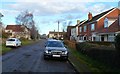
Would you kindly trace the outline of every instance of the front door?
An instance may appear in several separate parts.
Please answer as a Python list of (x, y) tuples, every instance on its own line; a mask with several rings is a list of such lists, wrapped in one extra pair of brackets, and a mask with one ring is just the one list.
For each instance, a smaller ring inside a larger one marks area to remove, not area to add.
[(95, 41), (95, 37), (93, 37), (93, 41)]
[(104, 35), (101, 35), (101, 41), (104, 41)]

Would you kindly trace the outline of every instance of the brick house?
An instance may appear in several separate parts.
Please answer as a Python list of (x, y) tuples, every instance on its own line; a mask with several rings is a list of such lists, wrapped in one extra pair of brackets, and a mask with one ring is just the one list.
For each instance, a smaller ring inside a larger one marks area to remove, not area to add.
[(108, 10), (97, 15), (93, 17), (92, 15), (93, 14), (89, 12), (88, 16), (88, 20), (82, 24), (80, 26), (79, 24), (78, 30), (79, 36), (79, 40), (88, 41), (111, 41), (109, 42), (114, 41), (115, 36), (119, 33), (120, 33), (120, 9), (116, 8), (111, 8), (113, 9)]
[(67, 39), (70, 40), (71, 33), (71, 29), (75, 27), (73, 26), (67, 26)]
[(5, 33), (11, 33), (12, 35), (10, 37), (22, 38), (31, 39), (30, 36), (30, 31), (26, 26), (20, 25), (7, 25), (5, 29)]
[(79, 42), (79, 37), (78, 28), (81, 24), (85, 22), (87, 20), (79, 21), (81, 20), (77, 20), (77, 24), (71, 28), (71, 33), (70, 40), (74, 40), (78, 42)]
[[(53, 31), (49, 31), (49, 36), (48, 34), (49, 38), (53, 38), (58, 39), (58, 32)], [(67, 32), (59, 32), (59, 39), (63, 39), (64, 38), (64, 34)]]

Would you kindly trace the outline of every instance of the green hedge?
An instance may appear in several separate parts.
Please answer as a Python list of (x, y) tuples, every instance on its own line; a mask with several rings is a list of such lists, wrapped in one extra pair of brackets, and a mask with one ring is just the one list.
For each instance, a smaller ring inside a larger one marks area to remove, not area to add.
[(76, 43), (76, 48), (78, 51), (85, 52), (85, 51), (91, 49), (89, 48), (99, 47), (99, 45), (86, 42), (82, 42), (84, 43)]
[(120, 32), (115, 38), (115, 46), (118, 51), (120, 51)]
[(9, 33), (4, 33), (3, 31), (2, 36), (2, 38), (7, 38), (11, 35), (13, 34)]
[[(120, 62), (119, 64), (120, 61), (118, 53), (115, 49), (114, 46), (110, 46), (114, 44), (114, 42), (85, 42), (79, 43), (80, 42), (76, 43), (76, 49), (78, 52), (83, 54), (84, 55), (97, 62), (103, 64), (107, 67), (111, 69), (107, 71), (110, 71), (112, 69), (116, 71), (120, 71)], [(69, 41), (64, 41), (64, 42), (67, 46), (69, 43)], [(119, 43), (118, 47), (120, 45)], [(119, 40), (118, 42), (120, 42)]]
[(103, 41), (105, 42), (99, 42), (96, 41), (92, 42), (87, 42), (89, 43), (101, 45), (110, 46), (112, 44), (114, 44), (114, 42), (107, 42)]

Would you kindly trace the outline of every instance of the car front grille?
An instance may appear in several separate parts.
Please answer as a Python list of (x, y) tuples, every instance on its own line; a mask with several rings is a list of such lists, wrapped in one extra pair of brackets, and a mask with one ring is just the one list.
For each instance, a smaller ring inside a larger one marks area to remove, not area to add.
[(53, 56), (54, 55), (58, 55), (62, 54), (62, 51), (52, 51)]

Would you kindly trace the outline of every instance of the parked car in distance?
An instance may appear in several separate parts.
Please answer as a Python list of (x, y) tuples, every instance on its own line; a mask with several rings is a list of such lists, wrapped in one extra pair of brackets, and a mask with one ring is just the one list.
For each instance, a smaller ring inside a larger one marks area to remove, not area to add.
[(66, 60), (68, 59), (68, 52), (67, 47), (66, 49), (62, 41), (58, 40), (50, 39), (52, 40), (48, 40), (45, 45), (44, 58), (44, 59), (51, 58), (62, 58)]
[(6, 47), (11, 46), (12, 46), (16, 47), (21, 46), (21, 41), (17, 38), (8, 38), (6, 41)]

